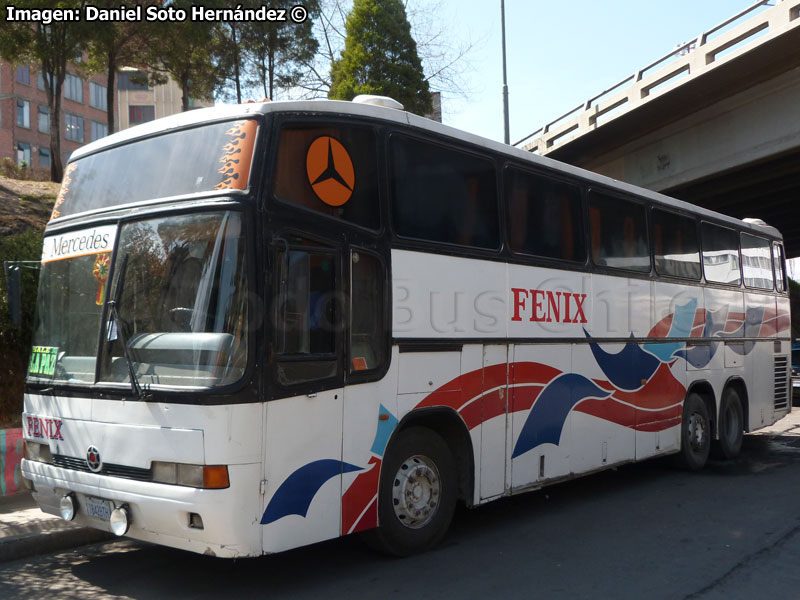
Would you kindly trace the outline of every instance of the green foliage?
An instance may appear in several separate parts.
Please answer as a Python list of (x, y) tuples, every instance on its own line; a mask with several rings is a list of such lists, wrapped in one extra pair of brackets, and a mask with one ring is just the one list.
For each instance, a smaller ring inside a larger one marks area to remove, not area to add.
[[(215, 34), (216, 23), (205, 21), (193, 21), (188, 18), (181, 22), (155, 22), (138, 24), (141, 35), (147, 42), (147, 53), (144, 61), (151, 72), (159, 73), (171, 76), (182, 88), (182, 110), (189, 110), (189, 98), (211, 98), (219, 83), (220, 73), (214, 61), (218, 49)], [(194, 3), (189, 0), (173, 0), (169, 5), (177, 9), (183, 9), (189, 14)], [(204, 6), (215, 7), (219, 2), (206, 2)]]
[[(246, 24), (242, 31), (242, 39), (249, 76), (248, 84), (261, 86), (266, 97), (275, 101), (277, 89), (290, 89), (299, 83), (316, 53), (319, 45), (313, 34), (313, 21), (310, 17), (302, 23), (295, 23), (290, 20), (283, 22), (254, 22)], [(303, 3), (311, 16), (319, 12), (316, 0)]]
[[(0, 426), (18, 423), (22, 410), (22, 403), (27, 364), (30, 353), (34, 315), (34, 310), (38, 281), (38, 270), (26, 268), (21, 270), (22, 306), (22, 325), (19, 329), (12, 324), (8, 308), (5, 275), (0, 273)], [(42, 233), (38, 231), (25, 232), (0, 238), (0, 266), (5, 261), (31, 260), (38, 261), (41, 257)]]
[(422, 115), (431, 111), (432, 107), (429, 87), (424, 75), (416, 44), (412, 36), (404, 5), (401, 0), (355, 0), (351, 11), (347, 19), (345, 47), (340, 59), (334, 62), (331, 73), (332, 83), (329, 98), (349, 100), (360, 94), (374, 94), (390, 96), (403, 104), (408, 111)]
[(0, 162), (0, 175), (14, 179), (23, 179), (21, 180), (29, 179), (30, 170), (25, 162), (19, 165), (13, 160), (5, 156)]

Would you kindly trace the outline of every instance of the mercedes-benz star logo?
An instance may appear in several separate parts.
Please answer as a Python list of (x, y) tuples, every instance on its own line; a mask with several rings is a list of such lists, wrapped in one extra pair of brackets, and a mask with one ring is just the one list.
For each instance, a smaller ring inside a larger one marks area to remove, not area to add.
[(101, 471), (102, 467), (102, 462), (99, 451), (95, 446), (90, 446), (87, 451), (86, 459), (87, 465), (91, 471), (96, 473)]
[(306, 165), (308, 180), (315, 194), (325, 203), (331, 206), (337, 207), (346, 203), (353, 193), (355, 182), (355, 174), (353, 164), (349, 154), (341, 142), (330, 136), (320, 136), (314, 140), (307, 152)]

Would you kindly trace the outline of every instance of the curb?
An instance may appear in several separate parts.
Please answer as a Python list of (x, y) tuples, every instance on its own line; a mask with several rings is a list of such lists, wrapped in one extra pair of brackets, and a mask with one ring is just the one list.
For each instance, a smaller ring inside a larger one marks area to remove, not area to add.
[(76, 527), (74, 528), (57, 530), (48, 532), (38, 531), (18, 536), (6, 538), (0, 544), (0, 563), (26, 558), (31, 556), (52, 553), (94, 543), (107, 541), (115, 537), (111, 533), (99, 530)]

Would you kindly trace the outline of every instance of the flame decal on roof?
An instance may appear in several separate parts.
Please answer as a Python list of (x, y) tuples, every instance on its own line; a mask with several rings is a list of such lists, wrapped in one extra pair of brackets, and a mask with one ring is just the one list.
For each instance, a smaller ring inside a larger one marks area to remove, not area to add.
[(222, 176), (222, 180), (214, 188), (219, 190), (228, 189), (244, 190), (247, 186), (258, 125), (254, 119), (236, 121), (226, 133), (231, 139), (221, 147), (223, 153), (220, 159), (221, 166), (219, 172)]

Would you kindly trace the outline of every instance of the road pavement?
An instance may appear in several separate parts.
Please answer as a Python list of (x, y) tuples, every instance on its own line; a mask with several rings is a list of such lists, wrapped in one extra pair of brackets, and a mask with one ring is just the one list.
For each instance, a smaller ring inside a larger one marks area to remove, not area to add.
[(394, 598), (570, 598), (731, 600), (741, 598), (800, 598), (800, 410), (767, 430), (746, 436), (742, 456), (735, 461), (713, 461), (699, 474), (675, 470), (666, 459), (643, 462), (457, 513), (451, 532), (438, 550), (401, 560), (375, 555), (352, 536), (272, 556), (234, 561), (213, 558), (128, 540), (97, 544), (0, 564), (0, 598), (38, 598), (55, 595), (60, 598), (270, 598), (315, 599)]

